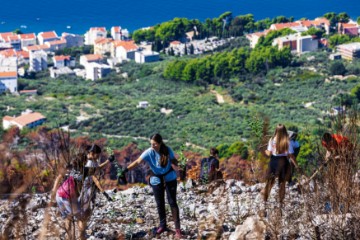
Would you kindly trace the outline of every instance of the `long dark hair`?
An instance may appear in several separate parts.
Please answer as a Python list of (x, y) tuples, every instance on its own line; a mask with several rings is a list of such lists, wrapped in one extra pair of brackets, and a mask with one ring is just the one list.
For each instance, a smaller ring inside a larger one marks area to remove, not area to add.
[(165, 167), (168, 163), (169, 157), (169, 152), (168, 148), (164, 143), (161, 135), (157, 133), (150, 137), (150, 140), (152, 140), (159, 144), (160, 146), (159, 152), (160, 156), (160, 163), (161, 167)]

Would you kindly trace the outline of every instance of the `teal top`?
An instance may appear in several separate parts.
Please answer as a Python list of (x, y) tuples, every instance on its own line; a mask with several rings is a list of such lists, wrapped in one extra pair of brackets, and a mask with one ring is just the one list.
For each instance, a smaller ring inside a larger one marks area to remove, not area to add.
[[(154, 148), (149, 148), (142, 153), (140, 157), (142, 159), (148, 163), (150, 168), (155, 175), (162, 175), (166, 173), (167, 173), (164, 177), (165, 182), (174, 181), (177, 177), (177, 176), (175, 171), (169, 171), (171, 167), (171, 160), (175, 158), (174, 153), (170, 147), (168, 147), (169, 153), (169, 159), (167, 164), (165, 167), (161, 167), (160, 164), (160, 154), (153, 149)], [(151, 177), (150, 178), (150, 184), (152, 185), (156, 185), (160, 184), (161, 181), (159, 177), (153, 176)]]

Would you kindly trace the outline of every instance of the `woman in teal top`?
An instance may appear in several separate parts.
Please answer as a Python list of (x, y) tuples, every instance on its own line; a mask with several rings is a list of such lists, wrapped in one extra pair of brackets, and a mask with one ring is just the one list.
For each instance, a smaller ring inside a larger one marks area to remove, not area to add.
[(176, 173), (172, 167), (172, 164), (177, 165), (177, 161), (171, 148), (165, 145), (160, 134), (154, 134), (150, 139), (151, 147), (144, 151), (138, 159), (133, 162), (125, 169), (124, 173), (134, 168), (142, 162), (145, 161), (149, 166), (153, 174), (150, 178), (150, 184), (153, 190), (157, 206), (157, 208), (160, 220), (160, 224), (155, 233), (160, 234), (167, 230), (165, 204), (165, 192), (166, 190), (168, 202), (171, 208), (173, 218), (175, 225), (176, 233), (175, 237), (181, 238), (179, 211), (176, 199), (177, 181), (177, 177)]

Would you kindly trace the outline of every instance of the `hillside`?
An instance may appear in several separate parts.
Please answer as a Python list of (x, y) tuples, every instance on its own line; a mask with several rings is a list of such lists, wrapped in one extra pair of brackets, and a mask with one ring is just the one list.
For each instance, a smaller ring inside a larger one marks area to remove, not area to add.
[[(327, 112), (334, 106), (338, 105), (342, 95), (348, 94), (360, 82), (356, 76), (339, 80), (324, 72), (330, 63), (324, 62), (326, 54), (313, 53), (314, 59), (308, 62), (304, 56), (302, 66), (273, 69), (265, 75), (244, 75), (237, 79), (230, 80), (230, 84), (212, 85), (201, 85), (180, 81), (165, 80), (162, 76), (163, 69), (169, 60), (151, 64), (137, 65), (130, 63), (120, 66), (121, 73), (113, 73), (104, 79), (95, 82), (74, 78), (51, 79), (43, 74), (34, 79), (20, 79), (20, 89), (38, 89), (39, 96), (23, 96), (5, 95), (1, 96), (2, 105), (0, 109), (1, 115), (17, 115), (26, 108), (40, 112), (47, 117), (48, 127), (69, 126), (74, 135), (88, 134), (94, 138), (102, 138), (105, 133), (112, 146), (119, 148), (134, 140), (142, 144), (146, 138), (155, 132), (160, 132), (171, 146), (179, 146), (185, 141), (201, 147), (217, 146), (222, 143), (228, 144), (249, 138), (251, 134), (248, 124), (254, 115), (259, 114), (270, 118), (270, 127), (280, 122), (296, 126), (301, 130), (310, 132), (329, 121)], [(145, 109), (136, 107), (140, 101), (148, 101), (150, 106)], [(224, 103), (217, 100), (220, 94), (223, 98)], [(124, 78), (122, 73), (127, 73), (128, 77)]]

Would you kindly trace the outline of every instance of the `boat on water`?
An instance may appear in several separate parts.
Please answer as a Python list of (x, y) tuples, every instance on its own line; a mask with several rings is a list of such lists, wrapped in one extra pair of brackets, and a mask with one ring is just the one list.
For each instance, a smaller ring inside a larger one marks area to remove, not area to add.
[(72, 27), (69, 25), (65, 27), (68, 29), (70, 29)]
[(22, 28), (26, 29), (28, 27), (25, 25), (21, 25), (20, 28)]

